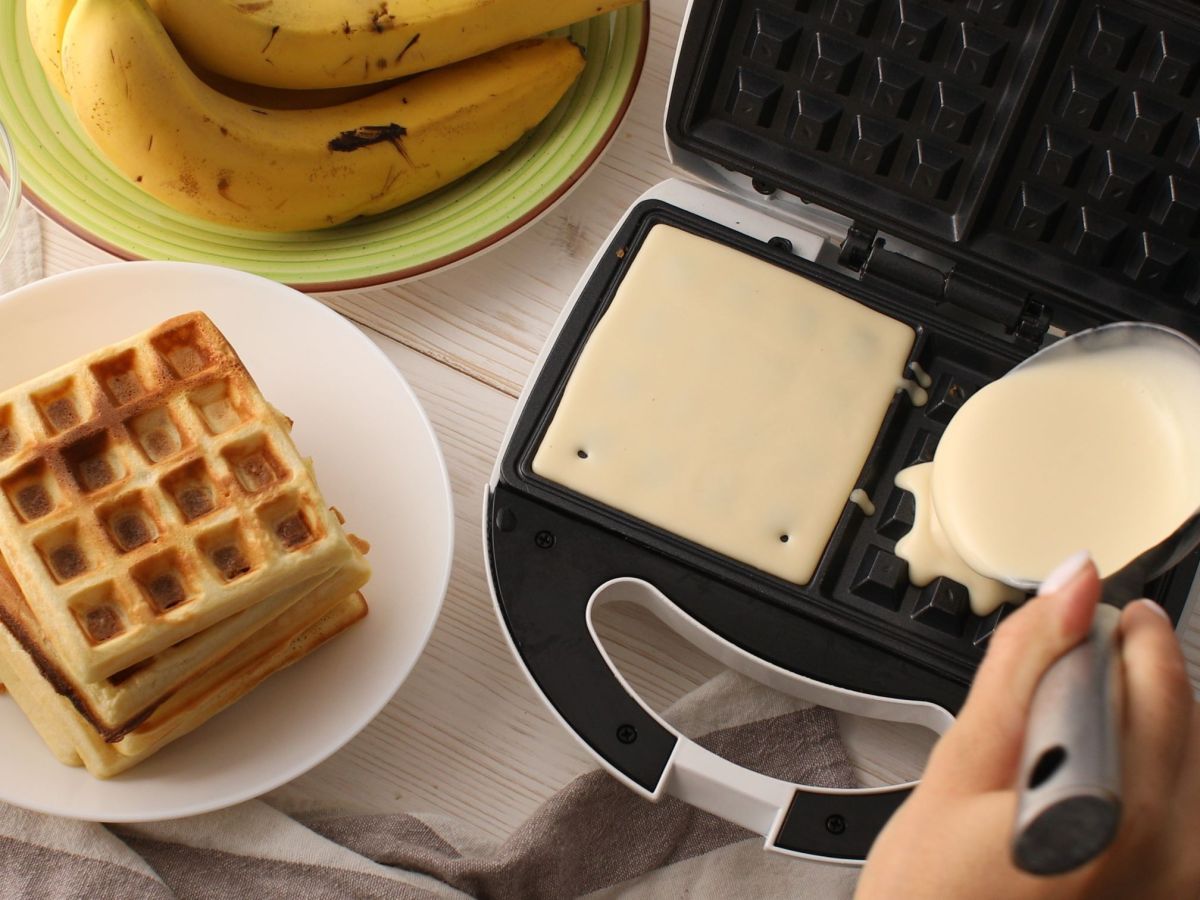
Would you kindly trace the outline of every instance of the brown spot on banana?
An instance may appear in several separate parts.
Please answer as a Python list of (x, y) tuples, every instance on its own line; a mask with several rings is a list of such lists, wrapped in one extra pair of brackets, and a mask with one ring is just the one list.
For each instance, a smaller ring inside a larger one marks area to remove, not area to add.
[(273, 6), (274, 0), (260, 0), (260, 2), (245, 2), (237, 4), (235, 8), (240, 12), (249, 14), (259, 12)]
[(351, 152), (380, 143), (389, 142), (407, 159), (407, 154), (400, 141), (407, 133), (403, 126), (392, 123), (387, 125), (363, 126), (340, 133), (328, 142), (329, 149), (336, 152)]
[(272, 27), (270, 35), (266, 43), (260, 52), (262, 53), (266, 53), (268, 49), (272, 44), (280, 29), (279, 24)]
[(244, 204), (239, 202), (230, 195), (229, 190), (231, 183), (232, 172), (227, 170), (223, 170), (218, 173), (217, 190), (219, 195), (225, 200), (244, 209), (249, 208)]
[(380, 34), (395, 27), (395, 16), (389, 13), (387, 2), (380, 4), (380, 9), (372, 14), (370, 26), (371, 30)]
[(190, 197), (195, 197), (199, 195), (200, 187), (195, 177), (191, 172), (184, 171), (180, 173), (179, 182), (182, 192)]
[(395, 59), (395, 64), (399, 64), (412, 46), (416, 44), (420, 37), (420, 33), (416, 33), (405, 45)]

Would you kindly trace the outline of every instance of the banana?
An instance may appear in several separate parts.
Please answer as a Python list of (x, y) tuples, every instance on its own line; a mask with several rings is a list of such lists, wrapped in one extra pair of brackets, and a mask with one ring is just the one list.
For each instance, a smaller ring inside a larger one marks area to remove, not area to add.
[(382, 81), (436, 68), (624, 6), (634, 0), (325, 0), (317, 3), (312, 0), (151, 0), (151, 5), (181, 49), (207, 69), (238, 81), (289, 89), (325, 88)]
[(65, 98), (66, 89), (61, 70), (61, 46), (66, 23), (77, 0), (26, 0), (26, 24), (33, 50), (51, 85)]
[(385, 89), (391, 85), (384, 82), (344, 87), (304, 90), (295, 90), (274, 88), (237, 81), (204, 69), (189, 58), (187, 63), (195, 75), (207, 85), (225, 96), (256, 107), (274, 110), (297, 109), (312, 109), (333, 106), (359, 99)]
[(545, 117), (577, 77), (584, 64), (580, 48), (565, 39), (544, 39), (520, 43), (411, 79), (355, 101), (321, 109), (271, 110), (242, 103), (209, 88), (192, 73), (145, 0), (78, 0), (69, 18), (62, 49), (65, 82), (74, 112), (101, 151), (137, 185), (180, 211), (231, 226), (274, 231), (319, 228), (392, 208), (442, 186), (496, 156)]

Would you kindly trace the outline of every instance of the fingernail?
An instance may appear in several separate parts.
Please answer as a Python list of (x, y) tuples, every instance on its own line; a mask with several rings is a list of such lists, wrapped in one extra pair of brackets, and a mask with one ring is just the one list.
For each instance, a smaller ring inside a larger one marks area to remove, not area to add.
[(1073, 554), (1055, 567), (1044, 579), (1038, 589), (1037, 594), (1042, 595), (1052, 593), (1062, 588), (1073, 580), (1091, 559), (1089, 551), (1084, 550)]
[(1171, 622), (1170, 617), (1164, 608), (1154, 601), (1147, 598), (1143, 598), (1137, 601), (1137, 602), (1152, 610), (1169, 622)]

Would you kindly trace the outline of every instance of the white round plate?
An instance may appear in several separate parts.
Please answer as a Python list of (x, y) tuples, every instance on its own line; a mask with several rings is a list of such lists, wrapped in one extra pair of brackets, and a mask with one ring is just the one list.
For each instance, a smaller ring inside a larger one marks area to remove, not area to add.
[(312, 456), (324, 497), (346, 515), (348, 528), (370, 542), (373, 576), (365, 589), (370, 615), (307, 658), (271, 678), (228, 710), (126, 773), (105, 782), (56, 761), (10, 698), (0, 694), (0, 734), (4, 735), (0, 781), (0, 799), (33, 810), (80, 819), (111, 822), (147, 821), (199, 814), (253, 798), (300, 775), (341, 748), (383, 708), (411, 671), (433, 628), (446, 591), (452, 558), (453, 514), (448, 476), (433, 430), (411, 389), (382, 352), (350, 322), (289, 287), (238, 271), (188, 263), (142, 262), (99, 266), (46, 279), (0, 298), (0, 389), (8, 387), (182, 313), (199, 309), (208, 314), (237, 350), (267, 399), (295, 421), (294, 438), (302, 454)]

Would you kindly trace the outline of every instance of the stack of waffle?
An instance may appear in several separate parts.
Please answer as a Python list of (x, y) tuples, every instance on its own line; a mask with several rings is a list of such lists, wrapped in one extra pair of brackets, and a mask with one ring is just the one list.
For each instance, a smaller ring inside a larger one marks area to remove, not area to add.
[(344, 532), (340, 516), (322, 498), (311, 469), (291, 441), (289, 422), (266, 402), (234, 351), (207, 317), (193, 312), (0, 394), (0, 678), (59, 760), (104, 778), (121, 772), (207, 720), (271, 674), (299, 659), (367, 613), (359, 590), (370, 576), (362, 542)]

